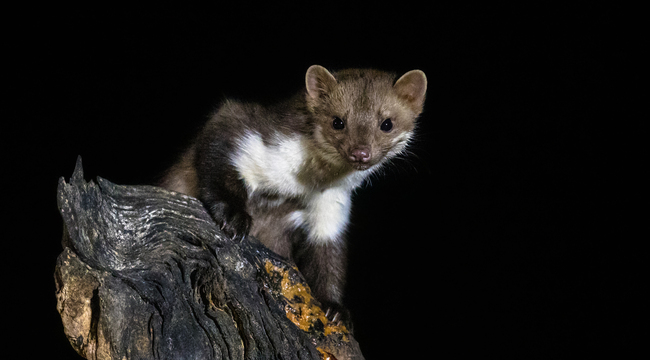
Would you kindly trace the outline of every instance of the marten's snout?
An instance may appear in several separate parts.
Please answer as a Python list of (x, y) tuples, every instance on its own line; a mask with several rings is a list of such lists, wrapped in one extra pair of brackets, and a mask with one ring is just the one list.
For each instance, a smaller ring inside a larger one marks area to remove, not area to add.
[(353, 149), (350, 153), (348, 157), (350, 161), (354, 167), (359, 169), (363, 169), (367, 168), (371, 159), (371, 152), (369, 146), (360, 146)]
[(349, 157), (351, 161), (355, 162), (359, 162), (366, 163), (370, 160), (370, 149), (367, 147), (361, 147), (354, 149)]

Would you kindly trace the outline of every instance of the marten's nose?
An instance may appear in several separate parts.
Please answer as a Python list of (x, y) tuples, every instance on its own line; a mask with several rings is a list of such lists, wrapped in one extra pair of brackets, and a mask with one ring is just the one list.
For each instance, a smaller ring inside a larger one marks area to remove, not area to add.
[(351, 161), (356, 162), (366, 163), (369, 162), (371, 156), (370, 155), (370, 150), (369, 148), (364, 146), (365, 147), (359, 147), (353, 150), (350, 156), (349, 157)]

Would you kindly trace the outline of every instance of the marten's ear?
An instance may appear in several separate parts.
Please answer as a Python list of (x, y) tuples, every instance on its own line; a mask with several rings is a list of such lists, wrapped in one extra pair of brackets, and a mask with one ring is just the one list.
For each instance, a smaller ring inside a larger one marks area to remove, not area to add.
[(323, 67), (319, 65), (311, 65), (307, 71), (306, 76), (306, 86), (308, 94), (311, 98), (316, 99), (332, 90), (337, 82), (333, 75), (329, 71)]
[(410, 106), (419, 113), (421, 112), (423, 107), (427, 85), (427, 80), (425, 74), (420, 70), (412, 70), (405, 74), (396, 81), (393, 87), (399, 98), (406, 102)]

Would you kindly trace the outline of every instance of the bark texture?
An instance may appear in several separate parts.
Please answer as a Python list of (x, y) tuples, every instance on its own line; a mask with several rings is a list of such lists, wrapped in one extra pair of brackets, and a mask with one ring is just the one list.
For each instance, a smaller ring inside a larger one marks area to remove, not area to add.
[(58, 258), (55, 273), (57, 289), (57, 305), (66, 334), (75, 350), (88, 359), (363, 359), (358, 344), (346, 327), (328, 321), (302, 276), (294, 265), (279, 257), (250, 237), (239, 243), (227, 239), (197, 199), (151, 186), (119, 186), (99, 177), (96, 182), (84, 180), (81, 162), (79, 158), (74, 173), (68, 184), (61, 177), (58, 189), (58, 206), (64, 221), (63, 251)]

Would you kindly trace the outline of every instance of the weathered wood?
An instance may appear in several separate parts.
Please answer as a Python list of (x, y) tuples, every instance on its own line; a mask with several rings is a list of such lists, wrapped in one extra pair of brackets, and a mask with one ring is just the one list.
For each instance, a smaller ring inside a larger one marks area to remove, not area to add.
[(63, 251), (58, 258), (55, 272), (58, 306), (67, 336), (76, 352), (89, 359), (363, 359), (358, 345), (345, 326), (328, 322), (302, 276), (293, 265), (268, 250), (251, 237), (239, 243), (226, 239), (199, 201), (193, 198), (152, 186), (120, 186), (98, 177), (97, 183), (84, 181), (81, 163), (80, 158), (69, 184), (60, 178), (58, 190), (58, 205), (64, 221)]

